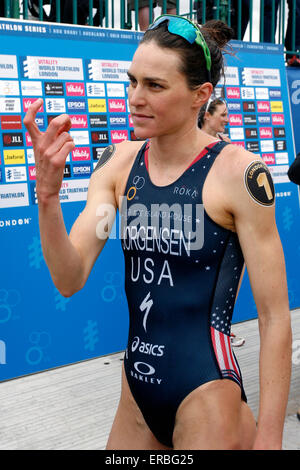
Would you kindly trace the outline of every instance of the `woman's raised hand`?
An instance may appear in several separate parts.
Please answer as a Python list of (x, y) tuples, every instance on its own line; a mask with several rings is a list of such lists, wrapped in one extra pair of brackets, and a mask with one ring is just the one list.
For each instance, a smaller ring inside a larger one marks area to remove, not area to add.
[(28, 131), (32, 141), (34, 152), (36, 168), (36, 188), (37, 196), (39, 201), (46, 200), (54, 196), (58, 196), (61, 186), (63, 178), (65, 164), (68, 154), (74, 149), (75, 145), (73, 140), (68, 132), (71, 127), (71, 122), (70, 118), (67, 114), (63, 114), (52, 119), (46, 131), (41, 133), (35, 121), (37, 113), (42, 104), (42, 99), (37, 99), (29, 108), (24, 120), (24, 124)]

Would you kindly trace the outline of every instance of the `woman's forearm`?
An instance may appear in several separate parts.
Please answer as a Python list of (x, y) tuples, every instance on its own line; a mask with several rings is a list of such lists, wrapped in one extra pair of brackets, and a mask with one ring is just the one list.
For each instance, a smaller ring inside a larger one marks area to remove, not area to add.
[(45, 260), (50, 272), (52, 278), (55, 285), (61, 294), (68, 297), (80, 289), (83, 283), (83, 270), (82, 261), (80, 255), (71, 242), (68, 236), (63, 218), (61, 207), (58, 195), (45, 200), (39, 201), (39, 223), (42, 248)]
[(289, 391), (291, 371), (291, 330), (289, 312), (279, 319), (260, 324), (261, 349), (260, 350), (260, 405), (258, 423), (256, 448), (281, 448), (284, 422)]

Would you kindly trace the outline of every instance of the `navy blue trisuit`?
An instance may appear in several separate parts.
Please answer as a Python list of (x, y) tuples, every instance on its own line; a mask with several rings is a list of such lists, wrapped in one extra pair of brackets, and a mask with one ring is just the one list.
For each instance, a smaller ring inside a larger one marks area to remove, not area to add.
[(130, 317), (127, 349), (124, 358), (125, 373), (131, 392), (151, 431), (162, 444), (171, 447), (176, 413), (181, 402), (196, 388), (210, 381), (229, 378), (240, 386), (242, 399), (246, 401), (240, 370), (230, 343), (231, 321), (239, 282), (244, 262), (237, 235), (214, 222), (203, 208), (202, 189), (209, 171), (220, 152), (228, 144), (222, 140), (207, 146), (176, 181), (166, 186), (157, 186), (152, 183), (148, 171), (148, 158), (149, 142), (144, 143), (137, 155), (128, 178), (121, 211), (122, 229), (122, 244), (125, 260), (125, 287)]

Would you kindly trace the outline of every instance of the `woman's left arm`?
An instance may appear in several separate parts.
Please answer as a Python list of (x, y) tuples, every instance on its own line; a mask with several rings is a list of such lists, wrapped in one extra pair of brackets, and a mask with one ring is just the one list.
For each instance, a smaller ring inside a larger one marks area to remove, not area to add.
[(255, 449), (281, 449), (284, 422), (289, 391), (291, 368), (291, 327), (284, 256), (282, 247), (275, 221), (275, 199), (273, 182), (268, 169), (261, 160), (255, 160), (253, 154), (245, 153), (245, 161), (239, 158), (231, 177), (232, 178), (230, 191), (231, 210), (245, 260), (253, 294), (258, 312), (260, 339), (260, 404)]

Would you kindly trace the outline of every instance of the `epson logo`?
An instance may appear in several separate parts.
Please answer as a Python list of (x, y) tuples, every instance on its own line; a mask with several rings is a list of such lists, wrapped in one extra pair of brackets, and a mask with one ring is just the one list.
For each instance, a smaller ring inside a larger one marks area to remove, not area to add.
[(271, 121), (271, 117), (268, 115), (260, 115), (262, 116), (258, 116), (258, 120), (260, 124), (269, 124)]
[(83, 176), (90, 175), (91, 171), (91, 166), (89, 165), (73, 165), (73, 176)]
[(241, 104), (237, 102), (228, 102), (227, 104), (228, 110), (233, 111), (240, 111), (241, 109)]
[(86, 111), (86, 104), (85, 99), (68, 99), (67, 104), (68, 110)]
[(8, 219), (0, 220), (0, 228), (9, 227), (21, 226), (30, 224), (32, 219), (31, 218)]
[(113, 126), (126, 126), (126, 117), (124, 116), (110, 116), (110, 125)]

